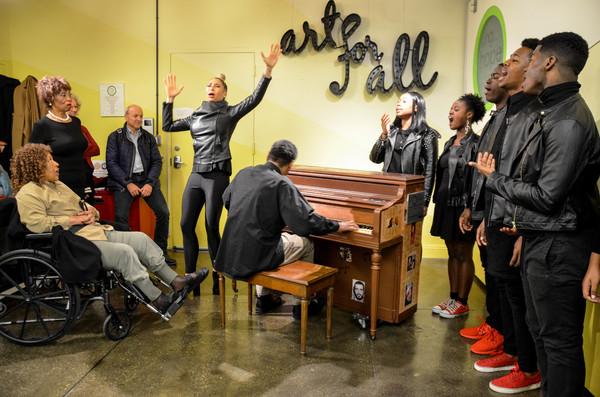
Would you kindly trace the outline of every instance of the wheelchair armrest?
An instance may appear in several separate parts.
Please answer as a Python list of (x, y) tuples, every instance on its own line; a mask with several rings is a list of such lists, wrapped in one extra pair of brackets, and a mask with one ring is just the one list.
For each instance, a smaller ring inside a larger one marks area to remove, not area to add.
[(38, 241), (51, 240), (52, 238), (52, 234), (53, 233), (50, 232), (46, 233), (34, 233), (28, 234), (25, 236), (25, 240), (34, 241)]

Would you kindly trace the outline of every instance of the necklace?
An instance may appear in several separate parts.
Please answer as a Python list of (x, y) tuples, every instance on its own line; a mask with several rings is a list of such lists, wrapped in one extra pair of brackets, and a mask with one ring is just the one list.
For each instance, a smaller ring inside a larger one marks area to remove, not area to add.
[(48, 109), (48, 114), (49, 114), (56, 119), (62, 121), (68, 121), (70, 118), (69, 113), (68, 115), (67, 113), (65, 118), (62, 118), (54, 114), (49, 110)]

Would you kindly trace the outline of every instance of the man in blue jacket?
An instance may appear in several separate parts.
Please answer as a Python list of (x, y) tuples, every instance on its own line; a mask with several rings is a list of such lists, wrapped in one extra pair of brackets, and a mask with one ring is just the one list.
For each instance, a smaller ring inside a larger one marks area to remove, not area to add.
[(162, 249), (166, 263), (170, 266), (176, 265), (176, 261), (167, 254), (167, 242), (169, 223), (169, 211), (164, 197), (161, 191), (159, 178), (162, 167), (162, 158), (158, 150), (156, 141), (152, 134), (141, 128), (143, 117), (143, 110), (138, 105), (131, 105), (126, 108), (124, 126), (111, 133), (107, 140), (106, 158), (107, 168), (109, 173), (107, 186), (114, 191), (115, 211), (115, 221), (127, 224), (131, 205), (134, 199), (139, 196), (143, 198), (156, 215), (156, 222), (154, 238), (155, 243)]

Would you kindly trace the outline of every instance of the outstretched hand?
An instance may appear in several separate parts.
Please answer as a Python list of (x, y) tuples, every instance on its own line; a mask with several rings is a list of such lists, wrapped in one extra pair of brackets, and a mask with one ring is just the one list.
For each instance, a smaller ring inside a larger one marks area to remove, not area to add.
[(271, 44), (269, 55), (265, 56), (261, 50), (261, 55), (266, 66), (265, 71), (265, 77), (271, 78), (271, 72), (277, 63), (280, 55), (282, 51), (279, 43)]
[(489, 177), (489, 175), (495, 171), (495, 160), (492, 154), (486, 152), (483, 154), (479, 153), (477, 157), (477, 162), (469, 162), (469, 166), (476, 168), (479, 172), (481, 174), (485, 177)]
[(172, 103), (175, 97), (183, 90), (184, 86), (182, 85), (178, 88), (177, 89), (176, 80), (176, 76), (172, 74), (168, 74), (166, 78), (164, 80), (165, 88), (167, 95), (167, 103)]

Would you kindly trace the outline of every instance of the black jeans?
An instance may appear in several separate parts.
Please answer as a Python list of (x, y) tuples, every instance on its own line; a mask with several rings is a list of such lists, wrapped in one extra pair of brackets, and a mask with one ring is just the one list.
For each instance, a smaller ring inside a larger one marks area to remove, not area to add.
[(525, 372), (535, 372), (537, 368), (536, 352), (531, 335), (526, 322), (526, 306), (522, 282), (519, 268), (509, 266), (517, 237), (504, 234), (499, 229), (499, 225), (486, 228), (488, 256), (488, 270), (495, 282), (497, 287), (503, 327), (504, 345), (504, 351), (509, 354), (518, 356), (519, 367)]
[(509, 354), (514, 355), (518, 355), (518, 363), (521, 370), (528, 373), (536, 372), (538, 368), (536, 350), (533, 339), (526, 321), (526, 306), (522, 280), (520, 278), (496, 278), (500, 300), (500, 306), (502, 311), (502, 315), (504, 334), (504, 351)]
[[(486, 307), (488, 314), (486, 320), (487, 324), (502, 334), (503, 332), (502, 315), (500, 305), (500, 298), (499, 296), (495, 278), (488, 273), (487, 268), (487, 248), (484, 244), (483, 246), (479, 246), (480, 258), (484, 271), (486, 291)], [(473, 230), (477, 230), (482, 220), (478, 220), (473, 222)]]
[(584, 396), (585, 366), (582, 344), (586, 303), (582, 295), (582, 280), (588, 267), (591, 250), (591, 234), (588, 230), (580, 232), (548, 232), (524, 238), (523, 247), (523, 282), (527, 307), (527, 321), (535, 342), (542, 379), (542, 392), (544, 396)]
[(205, 224), (208, 247), (212, 265), (216, 257), (220, 242), (220, 236), (219, 223), (223, 207), (222, 196), (229, 183), (229, 175), (223, 171), (218, 170), (209, 172), (200, 173), (192, 172), (187, 182), (182, 200), (181, 228), (183, 237), (186, 273), (190, 273), (196, 270), (199, 248), (199, 244), (196, 232), (196, 225), (202, 209), (206, 204), (205, 215)]
[[(154, 235), (154, 241), (165, 253), (167, 249), (167, 242), (169, 226), (169, 210), (166, 201), (159, 186), (152, 189), (151, 195), (143, 198), (154, 213), (156, 217), (156, 223)], [(115, 213), (115, 221), (127, 224), (129, 219), (129, 214), (131, 205), (134, 199), (126, 188), (121, 191), (114, 191)], [(133, 175), (132, 182), (141, 188), (144, 184), (146, 177)]]

